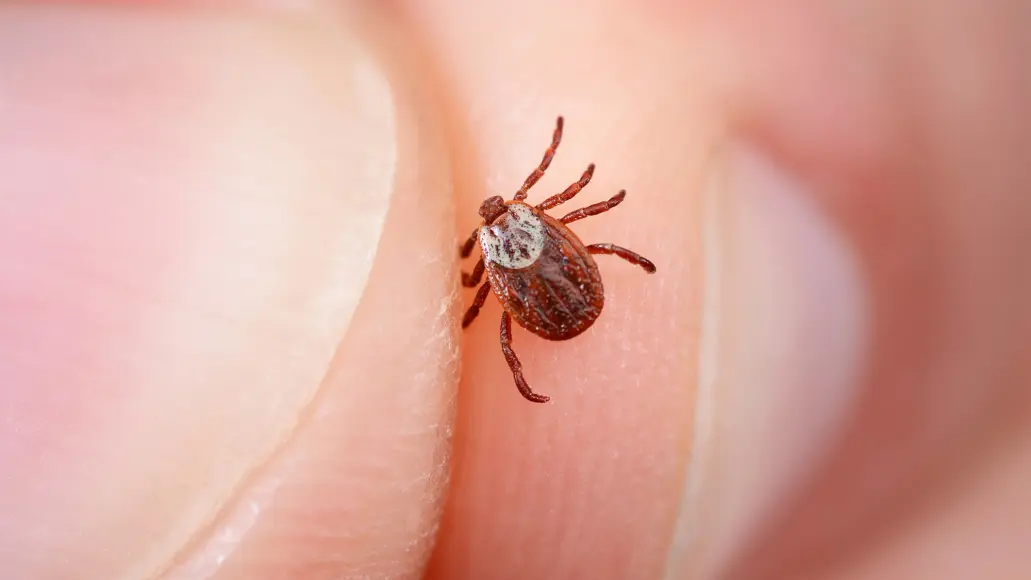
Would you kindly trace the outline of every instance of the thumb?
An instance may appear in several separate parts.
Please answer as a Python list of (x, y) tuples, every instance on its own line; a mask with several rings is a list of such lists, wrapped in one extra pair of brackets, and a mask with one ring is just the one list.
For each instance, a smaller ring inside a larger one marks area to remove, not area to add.
[[(0, 307), (4, 324), (0, 332), (0, 465), (0, 559), (9, 578), (145, 578), (181, 562), (192, 575), (211, 573), (222, 563), (250, 578), (296, 576), (283, 570), (287, 562), (383, 570), (386, 576), (419, 565), (442, 486), (439, 452), (454, 364), (449, 341), (417, 338), (447, 336), (450, 312), (417, 306), (448, 303), (452, 243), (444, 167), (436, 146), (416, 146), (430, 131), (409, 90), (397, 88), (404, 64), (378, 56), (349, 30), (304, 16), (283, 24), (273, 15), (237, 16), (113, 9), (6, 7), (0, 9), (0, 162), (5, 191), (0, 216)], [(374, 265), (383, 239), (389, 259), (421, 259), (401, 275), (394, 264)], [(341, 341), (379, 349), (363, 358), (336, 354)], [(424, 254), (405, 252), (390, 229), (402, 226)], [(363, 298), (367, 289), (408, 301), (412, 308)], [(413, 364), (374, 365), (397, 358)], [(369, 489), (370, 475), (385, 485)]]
[[(1020, 550), (1002, 550), (995, 512), (1013, 515), (1016, 493), (995, 491), (997, 474), (1026, 472), (1028, 400), (1027, 338), (1029, 272), (1024, 254), (1031, 211), (1026, 195), (1031, 181), (1026, 164), (1028, 75), (1011, 41), (1028, 37), (1014, 3), (914, 3), (904, 9), (886, 5), (819, 6), (813, 2), (777, 2), (757, 11), (732, 9), (726, 26), (735, 98), (743, 111), (714, 181), (706, 333), (695, 452), (681, 524), (677, 569), (730, 578), (824, 577), (867, 560), (862, 578), (946, 578), (972, 568), (954, 566), (958, 555), (982, 570), (987, 558), (1019, 578), (1027, 560)], [(1007, 528), (1007, 537), (1027, 536), (1027, 524)], [(995, 445), (1022, 451), (989, 454)]]

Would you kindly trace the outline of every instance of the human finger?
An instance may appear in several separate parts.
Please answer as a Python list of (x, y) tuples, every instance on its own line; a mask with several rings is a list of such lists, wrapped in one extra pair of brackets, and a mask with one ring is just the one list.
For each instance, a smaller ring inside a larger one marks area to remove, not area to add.
[[(806, 2), (786, 2), (751, 11), (743, 5), (580, 4), (457, 6), (404, 3), (439, 56), (460, 134), (456, 178), (461, 204), (472, 211), (485, 196), (513, 190), (538, 160), (554, 114), (566, 114), (566, 136), (536, 199), (573, 181), (589, 160), (599, 164), (583, 204), (626, 186), (630, 194), (617, 210), (574, 227), (588, 242), (618, 237), (659, 264), (657, 295), (633, 269), (602, 265), (611, 301), (593, 331), (567, 344), (547, 343), (517, 331), (514, 343), (534, 388), (553, 397), (552, 407), (519, 406), (492, 324), (470, 328), (458, 434), (456, 480), (432, 572), (442, 577), (609, 577), (706, 574), (742, 563), (751, 547), (815, 485), (824, 491), (804, 522), (781, 529), (765, 552), (786, 560), (849, 545), (845, 539), (947, 454), (947, 443), (975, 430), (1015, 394), (1016, 361), (1004, 344), (1018, 344), (1013, 255), (977, 262), (1007, 239), (1018, 239), (1023, 216), (1008, 195), (974, 212), (976, 172), (1020, 192), (1012, 135), (1003, 130), (990, 135), (993, 164), (959, 163), (937, 141), (962, 150), (979, 114), (1005, 112), (986, 126), (1013, 116), (1015, 99), (989, 106), (1016, 78), (969, 83), (987, 89), (972, 109), (933, 83), (946, 79), (906, 44), (908, 27), (933, 21), (878, 6), (815, 7)], [(990, 47), (967, 72), (1008, 71), (1006, 52)], [(840, 479), (855, 471), (879, 473), (880, 487)], [(970, 389), (987, 368), (1001, 371), (988, 389)], [(928, 112), (959, 106), (967, 126)], [(958, 351), (974, 335), (983, 350)], [(950, 183), (959, 166), (973, 173)]]
[(455, 361), (452, 261), (439, 259), (453, 239), (447, 166), (429, 106), (389, 30), (317, 15), (268, 10), (8, 5), (0, 10), (0, 157), (5, 184), (0, 219), (3, 320), (0, 343), (2, 458), (0, 559), (10, 577), (57, 578), (232, 577), (263, 578), (340, 576), (361, 571), (393, 576), (419, 569), (427, 555), (443, 488)]

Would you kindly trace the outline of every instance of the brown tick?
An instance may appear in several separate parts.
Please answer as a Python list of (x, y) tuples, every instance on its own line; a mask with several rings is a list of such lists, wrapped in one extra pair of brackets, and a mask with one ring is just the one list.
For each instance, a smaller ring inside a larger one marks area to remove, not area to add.
[(541, 162), (508, 203), (500, 196), (489, 197), (480, 205), (479, 214), (483, 221), (460, 249), (461, 258), (468, 258), (478, 240), (483, 254), (471, 273), (462, 272), (462, 284), (466, 287), (477, 287), (485, 271), (489, 279), (478, 289), (473, 303), (464, 315), (463, 328), (468, 327), (477, 316), (492, 289), (503, 307), (500, 335), (501, 347), (520, 393), (529, 401), (543, 403), (549, 400), (548, 396), (532, 392), (522, 373), (522, 366), (512, 347), (511, 320), (545, 339), (557, 341), (574, 338), (591, 326), (601, 313), (604, 303), (603, 283), (593, 254), (612, 254), (640, 266), (650, 274), (657, 270), (651, 261), (627, 249), (608, 243), (584, 245), (566, 224), (607, 211), (622, 203), (626, 193), (624, 189), (608, 200), (583, 207), (556, 219), (544, 212), (571, 199), (590, 182), (595, 164), (590, 164), (579, 180), (536, 206), (525, 203), (528, 190), (541, 178), (551, 162), (562, 137), (563, 119), (559, 117), (549, 146)]

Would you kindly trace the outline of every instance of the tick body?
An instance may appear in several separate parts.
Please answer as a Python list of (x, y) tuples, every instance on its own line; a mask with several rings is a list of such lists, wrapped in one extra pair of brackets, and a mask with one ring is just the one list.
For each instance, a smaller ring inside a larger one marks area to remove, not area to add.
[[(460, 250), (461, 258), (467, 258), (478, 244), (483, 254), (471, 273), (463, 272), (462, 281), (465, 287), (479, 286), (475, 299), (463, 318), (463, 329), (474, 321), (491, 291), (504, 308), (501, 323), (501, 347), (520, 393), (529, 401), (543, 403), (550, 398), (532, 391), (522, 374), (522, 366), (512, 347), (511, 320), (547, 340), (568, 340), (581, 334), (597, 320), (604, 306), (604, 290), (600, 272), (592, 255), (601, 254), (615, 255), (643, 268), (649, 274), (657, 269), (649, 260), (627, 249), (611, 244), (584, 245), (566, 224), (613, 209), (625, 199), (625, 190), (607, 200), (573, 211), (558, 219), (547, 214), (546, 210), (568, 201), (590, 182), (595, 166), (590, 165), (577, 182), (536, 206), (525, 203), (527, 192), (540, 178), (550, 164), (562, 136), (563, 120), (559, 116), (551, 144), (541, 162), (509, 202), (496, 195), (485, 200), (478, 211), (484, 222), (472, 234)], [(488, 280), (480, 285), (485, 273)]]

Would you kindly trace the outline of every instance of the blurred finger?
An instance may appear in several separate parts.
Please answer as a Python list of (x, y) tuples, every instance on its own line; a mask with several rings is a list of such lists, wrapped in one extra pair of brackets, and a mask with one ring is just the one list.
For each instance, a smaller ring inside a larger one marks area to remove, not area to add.
[(42, 578), (144, 578), (169, 569), (172, 577), (300, 578), (368, 572), (391, 577), (419, 568), (427, 555), (442, 489), (455, 363), (452, 261), (453, 230), (446, 167), (432, 117), (384, 28), (360, 39), (347, 24), (253, 12), (9, 6), (0, 9), (0, 157), (6, 192), (0, 218), (4, 328), (0, 334), (2, 460), (0, 556), (8, 576)]

